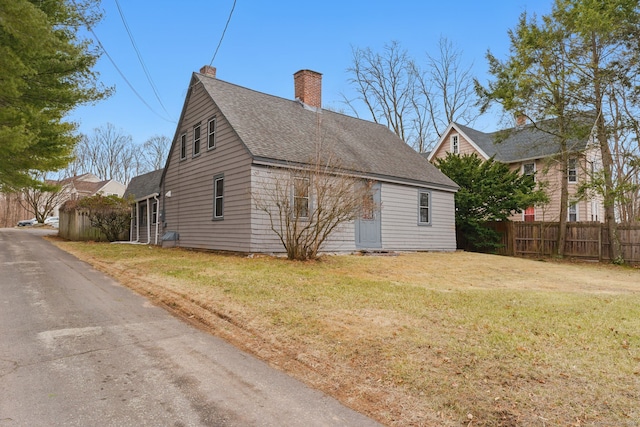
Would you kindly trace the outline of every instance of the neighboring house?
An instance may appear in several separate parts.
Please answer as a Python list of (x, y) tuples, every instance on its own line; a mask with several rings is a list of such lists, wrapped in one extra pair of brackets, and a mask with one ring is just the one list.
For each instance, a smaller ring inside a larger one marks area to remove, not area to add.
[[(301, 168), (307, 168), (317, 149), (332, 153), (348, 169), (347, 173), (373, 183), (375, 212), (345, 224), (333, 233), (323, 248), (324, 252), (348, 252), (358, 250), (424, 250), (455, 251), (454, 195), (458, 186), (385, 127), (321, 108), (321, 74), (308, 70), (299, 71), (294, 76), (296, 101), (262, 93), (216, 79), (215, 68), (206, 66), (191, 77), (183, 108), (162, 178), (162, 211), (163, 231), (177, 238), (176, 245), (184, 247), (245, 252), (282, 253), (284, 249), (276, 234), (271, 230), (268, 215), (256, 207), (255, 200), (279, 179), (285, 182)], [(315, 194), (305, 194), (306, 202), (313, 206)], [(291, 197), (301, 197), (291, 188)]]
[[(550, 201), (545, 205), (528, 207), (524, 212), (512, 215), (511, 220), (518, 221), (558, 221), (560, 213), (560, 193), (563, 171), (558, 160), (559, 146), (548, 133), (529, 124), (521, 123), (513, 128), (490, 133), (485, 133), (454, 122), (450, 124), (428, 157), (430, 161), (446, 157), (447, 153), (466, 154), (476, 153), (481, 159), (487, 160), (492, 157), (497, 161), (508, 164), (512, 170), (517, 170), (523, 174), (535, 174), (535, 178), (548, 194)], [(570, 141), (568, 149), (570, 154), (567, 175), (569, 195), (567, 221), (595, 221), (604, 222), (604, 210), (601, 196), (590, 199), (580, 199), (576, 194), (580, 183), (589, 179), (593, 172), (602, 168), (600, 149), (594, 145), (593, 137), (582, 140)]]
[(125, 185), (113, 180), (100, 180), (96, 175), (89, 173), (84, 174), (68, 178), (58, 181), (49, 181), (51, 184), (60, 185), (62, 188), (59, 198), (60, 202), (53, 210), (52, 216), (58, 216), (60, 207), (68, 200), (77, 200), (86, 197), (93, 196), (99, 194), (106, 196), (115, 195), (122, 197), (126, 189)]
[(158, 218), (159, 210), (160, 185), (163, 169), (159, 169), (133, 178), (130, 182), (124, 194), (124, 198), (132, 198), (132, 211), (130, 233), (130, 241), (137, 242), (152, 244), (158, 244), (161, 231)]

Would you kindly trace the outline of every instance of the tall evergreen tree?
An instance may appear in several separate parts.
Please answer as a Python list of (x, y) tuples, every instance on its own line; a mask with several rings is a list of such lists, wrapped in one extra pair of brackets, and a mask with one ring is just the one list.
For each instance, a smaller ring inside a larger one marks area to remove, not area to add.
[(65, 120), (69, 112), (78, 105), (99, 100), (108, 95), (108, 91), (100, 86), (92, 69), (98, 57), (97, 52), (93, 51), (90, 41), (81, 39), (79, 32), (82, 27), (94, 25), (101, 17), (96, 8), (98, 0), (73, 1), (67, 0), (35, 1), (21, 0), (0, 0), (0, 144), (4, 152), (0, 159), (0, 189), (13, 190), (39, 185), (35, 177), (39, 173), (61, 169), (70, 161), (73, 148), (79, 138), (76, 132), (76, 124)]

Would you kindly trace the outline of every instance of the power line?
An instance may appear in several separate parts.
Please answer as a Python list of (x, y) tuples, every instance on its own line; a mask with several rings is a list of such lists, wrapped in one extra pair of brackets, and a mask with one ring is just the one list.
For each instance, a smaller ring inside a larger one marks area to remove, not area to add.
[(97, 35), (92, 28), (88, 27), (90, 32), (91, 32), (100, 47), (112, 64), (117, 71), (133, 92), (148, 109), (162, 119), (166, 121), (171, 123), (175, 123), (175, 121), (166, 118), (157, 113), (144, 99), (136, 90), (123, 73), (117, 65), (113, 59), (99, 39)]
[(148, 81), (159, 103), (167, 115), (171, 116), (164, 105), (159, 95), (156, 87), (146, 66), (132, 34), (118, 0), (114, 0), (116, 5), (122, 21), (134, 49)]
[(224, 29), (218, 44), (211, 61), (209, 65), (211, 66), (212, 65), (217, 54), (224, 37), (229, 24), (236, 5), (236, 0), (234, 0), (232, 7), (230, 12)]

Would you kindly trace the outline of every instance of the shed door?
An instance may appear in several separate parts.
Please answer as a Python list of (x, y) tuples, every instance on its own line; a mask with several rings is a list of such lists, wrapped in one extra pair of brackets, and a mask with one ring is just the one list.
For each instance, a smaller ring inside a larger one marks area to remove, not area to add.
[(361, 214), (359, 218), (355, 221), (356, 247), (362, 249), (372, 249), (381, 248), (381, 208), (380, 183), (376, 183), (371, 188), (371, 193), (363, 199)]

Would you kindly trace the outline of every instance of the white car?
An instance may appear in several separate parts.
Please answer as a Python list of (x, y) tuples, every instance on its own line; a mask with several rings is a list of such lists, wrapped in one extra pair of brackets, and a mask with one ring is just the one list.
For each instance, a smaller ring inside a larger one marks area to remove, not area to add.
[(45, 219), (44, 223), (45, 225), (49, 225), (55, 228), (58, 228), (59, 224), (59, 217), (57, 216), (53, 217), (49, 217)]

